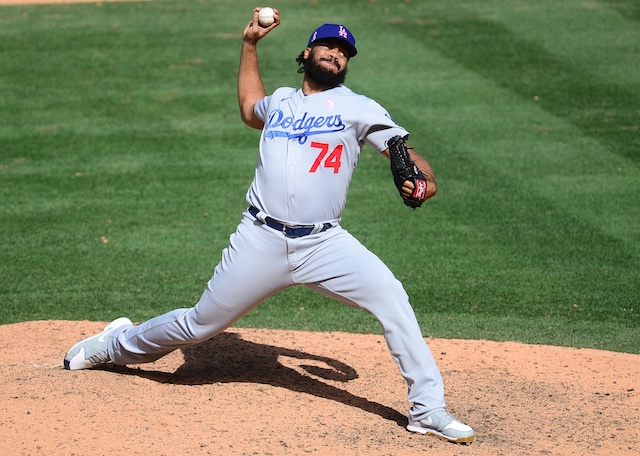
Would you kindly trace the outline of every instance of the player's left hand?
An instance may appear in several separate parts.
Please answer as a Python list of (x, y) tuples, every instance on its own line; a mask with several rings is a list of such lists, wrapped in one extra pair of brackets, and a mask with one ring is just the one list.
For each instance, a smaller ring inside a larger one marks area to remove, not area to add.
[(391, 162), (390, 167), (394, 182), (405, 204), (414, 209), (420, 207), (428, 197), (427, 189), (428, 181), (424, 174), (410, 157), (403, 137), (395, 136), (387, 142)]

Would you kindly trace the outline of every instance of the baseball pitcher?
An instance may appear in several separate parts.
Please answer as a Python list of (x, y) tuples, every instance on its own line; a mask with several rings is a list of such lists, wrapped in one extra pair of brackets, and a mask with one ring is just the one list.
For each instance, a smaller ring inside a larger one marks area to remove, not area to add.
[(469, 444), (474, 440), (474, 431), (445, 411), (443, 379), (422, 334), (404, 288), (385, 264), (340, 225), (349, 185), (362, 148), (368, 144), (389, 159), (392, 178), (404, 203), (415, 210), (435, 194), (437, 189), (432, 168), (424, 158), (407, 145), (408, 131), (395, 123), (385, 109), (372, 99), (354, 92), (344, 85), (348, 64), (358, 53), (352, 32), (341, 24), (323, 24), (313, 32), (297, 60), (302, 78), (301, 87), (280, 87), (268, 95), (259, 72), (257, 44), (280, 24), (280, 12), (274, 9), (272, 25), (264, 26), (259, 23), (259, 8), (254, 8), (252, 19), (244, 29), (238, 79), (238, 99), (241, 118), (247, 126), (261, 130), (255, 175), (246, 195), (247, 207), (198, 303), (194, 307), (177, 309), (137, 325), (126, 318), (120, 318), (109, 324), (102, 333), (79, 342), (71, 348), (64, 360), (66, 369), (84, 369), (110, 363), (118, 365), (152, 362), (174, 350), (196, 344), (216, 336), (268, 298), (291, 286), (301, 285), (345, 304), (371, 313), (379, 320), (389, 350), (408, 386), (409, 416), (407, 430), (433, 435), (452, 442)]

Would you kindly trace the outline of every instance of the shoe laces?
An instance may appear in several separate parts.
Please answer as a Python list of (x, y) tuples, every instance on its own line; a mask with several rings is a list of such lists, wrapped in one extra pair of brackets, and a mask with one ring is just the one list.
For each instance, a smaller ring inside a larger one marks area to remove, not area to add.
[(107, 362), (109, 358), (108, 356), (108, 352), (105, 350), (100, 350), (102, 351), (95, 352), (87, 358), (91, 363), (91, 364), (95, 366), (96, 365), (102, 364)]
[(106, 363), (109, 361), (109, 356), (107, 347), (106, 342), (91, 341), (91, 343), (85, 346), (85, 359), (89, 360), (93, 366)]

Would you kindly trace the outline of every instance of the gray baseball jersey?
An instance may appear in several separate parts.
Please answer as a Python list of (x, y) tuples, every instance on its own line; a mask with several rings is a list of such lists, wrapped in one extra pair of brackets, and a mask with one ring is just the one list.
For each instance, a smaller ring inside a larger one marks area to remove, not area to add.
[(346, 203), (347, 191), (363, 145), (366, 141), (379, 151), (387, 149), (386, 141), (394, 135), (404, 136), (409, 134), (394, 122), (386, 111), (374, 100), (355, 93), (345, 86), (340, 86), (331, 90), (305, 96), (301, 89), (282, 88), (256, 104), (255, 112), (265, 123), (260, 142), (260, 156), (254, 179), (247, 196), (248, 202), (278, 220), (298, 224), (338, 221)]

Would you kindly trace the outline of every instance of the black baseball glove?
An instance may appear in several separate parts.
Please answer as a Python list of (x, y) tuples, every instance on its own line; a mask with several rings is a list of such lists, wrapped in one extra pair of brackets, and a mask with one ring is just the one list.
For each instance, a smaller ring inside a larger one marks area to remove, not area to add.
[[(404, 204), (414, 209), (421, 206), (426, 199), (427, 181), (425, 176), (410, 157), (405, 142), (405, 138), (398, 136), (393, 136), (387, 143), (390, 156), (390, 167), (394, 182), (404, 202)], [(411, 181), (414, 185), (414, 190), (410, 196), (405, 195), (401, 190), (405, 181)]]

